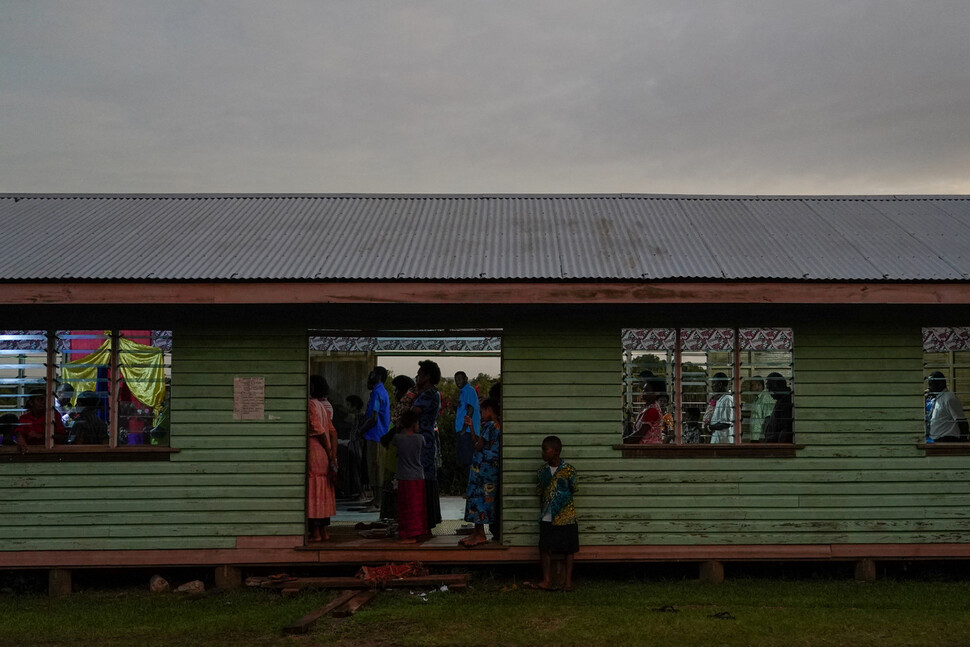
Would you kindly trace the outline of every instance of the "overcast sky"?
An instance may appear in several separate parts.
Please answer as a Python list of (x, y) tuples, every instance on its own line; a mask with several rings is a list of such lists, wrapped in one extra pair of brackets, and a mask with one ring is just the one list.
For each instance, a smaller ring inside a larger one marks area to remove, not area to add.
[(841, 193), (970, 193), (970, 2), (929, 0), (597, 1), (394, 1), (74, 1), (0, 0), (0, 192), (25, 192), (606, 192), (762, 194)]

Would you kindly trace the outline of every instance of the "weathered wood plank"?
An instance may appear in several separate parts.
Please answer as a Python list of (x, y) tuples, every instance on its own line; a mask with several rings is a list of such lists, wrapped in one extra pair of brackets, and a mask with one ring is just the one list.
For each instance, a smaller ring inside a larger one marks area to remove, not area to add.
[(578, 346), (574, 347), (552, 346), (537, 348), (504, 344), (502, 353), (503, 361), (566, 361), (570, 362), (578, 360), (613, 360), (620, 361), (622, 357), (622, 350), (618, 337), (616, 343), (608, 348), (592, 346)]
[[(271, 359), (238, 361), (230, 359), (223, 360), (210, 360), (203, 362), (187, 362), (180, 364), (178, 369), (180, 373), (234, 373), (238, 376), (259, 376), (275, 374), (290, 374), (297, 371), (297, 367), (302, 367), (304, 375), (306, 372), (307, 362), (279, 361)], [(173, 371), (175, 371), (175, 360), (173, 356)]]
[[(511, 372), (507, 370), (502, 374), (503, 387), (509, 389), (510, 393), (513, 387), (548, 385), (572, 385), (578, 382), (576, 374), (566, 371), (559, 372), (541, 371), (517, 371)], [(582, 380), (583, 384), (612, 386), (619, 389), (622, 384), (622, 373), (612, 369), (604, 371), (588, 371), (583, 373)]]
[[(758, 461), (754, 469), (729, 471), (717, 470), (678, 470), (673, 465), (670, 469), (630, 471), (598, 471), (584, 470), (580, 475), (581, 484), (602, 483), (642, 484), (647, 487), (660, 483), (761, 483), (778, 485), (778, 470), (768, 469)], [(952, 470), (930, 469), (898, 470), (857, 470), (845, 471), (820, 469), (810, 470), (794, 468), (785, 472), (786, 480), (794, 489), (804, 483), (827, 483), (834, 484), (857, 483), (890, 483), (897, 484), (926, 483), (945, 489), (947, 479), (970, 482), (970, 469)], [(534, 485), (536, 478), (536, 470), (524, 471), (506, 471), (503, 475), (503, 482), (507, 487), (516, 484)]]
[[(270, 419), (249, 421), (232, 421), (232, 406), (230, 401), (228, 409), (221, 409), (217, 411), (209, 410), (189, 410), (173, 408), (171, 415), (173, 427), (173, 435), (177, 433), (177, 425), (184, 424), (200, 424), (232, 422), (241, 426), (249, 424), (262, 424)], [(265, 410), (266, 414), (275, 416), (279, 419), (274, 421), (277, 426), (282, 426), (288, 423), (298, 423), (304, 426), (301, 431), (305, 432), (306, 416), (305, 409), (301, 411), (297, 409), (283, 410), (276, 410), (272, 403), (267, 403)]]
[[(243, 473), (230, 474), (224, 473), (186, 475), (177, 473), (160, 474), (154, 473), (141, 474), (134, 479), (131, 474), (87, 474), (70, 476), (71, 486), (76, 488), (99, 487), (110, 487), (127, 488), (136, 480), (139, 487), (164, 487), (185, 485), (188, 479), (195, 486), (201, 488), (218, 488), (223, 489), (237, 485), (260, 486), (299, 485), (303, 483), (304, 474), (300, 471), (285, 472)], [(63, 487), (67, 475), (61, 474), (48, 474), (46, 475), (14, 476), (0, 476), (0, 490)]]
[(314, 611), (309, 613), (298, 620), (284, 627), (283, 634), (305, 634), (314, 623), (322, 617), (347, 602), (358, 594), (358, 590), (345, 590), (340, 593), (326, 605)]
[(561, 360), (503, 360), (503, 373), (508, 373), (520, 371), (557, 373), (565, 371), (574, 376), (591, 372), (613, 372), (619, 377), (622, 373), (622, 359), (618, 353), (616, 360), (592, 359), (582, 359), (570, 360), (565, 363)]
[[(547, 416), (546, 412), (553, 412), (552, 416), (565, 411), (570, 413), (572, 408), (568, 403), (576, 398), (567, 396), (561, 397), (525, 397), (507, 396), (503, 395), (503, 412), (524, 412), (531, 411), (542, 420)], [(582, 410), (592, 413), (598, 413), (600, 418), (608, 420), (620, 416), (622, 401), (619, 391), (611, 397), (592, 397), (584, 399), (584, 406)]]
[[(180, 402), (203, 399), (227, 399), (231, 403), (234, 393), (233, 381), (230, 379), (222, 384), (192, 385), (178, 384), (178, 395)], [(268, 382), (265, 386), (265, 397), (267, 401), (292, 400), (307, 400), (307, 388), (305, 384), (293, 386), (289, 385), (275, 385)]]
[[(274, 498), (303, 497), (304, 487), (294, 485), (254, 486), (235, 485), (223, 486), (216, 488), (199, 488), (189, 485), (146, 488), (133, 483), (123, 494), (130, 499), (180, 499), (184, 500), (205, 499), (214, 497), (265, 498)], [(62, 487), (28, 488), (10, 488), (5, 490), (10, 501), (65, 500), (75, 498), (112, 498), (118, 496), (118, 487), (96, 487), (86, 488), (80, 491), (70, 486), (70, 483), (64, 483)]]
[(796, 390), (807, 384), (822, 384), (837, 385), (849, 383), (880, 385), (881, 384), (921, 384), (923, 379), (922, 370), (918, 370), (914, 367), (904, 371), (890, 370), (869, 370), (865, 365), (852, 367), (852, 371), (847, 371), (844, 366), (840, 368), (814, 368), (810, 364), (796, 363)]
[[(180, 371), (177, 374), (177, 380), (172, 386), (180, 392), (187, 387), (200, 387), (218, 385), (232, 385), (235, 377), (239, 376), (239, 372), (198, 372), (192, 373)], [(305, 372), (295, 372), (289, 373), (276, 373), (265, 376), (267, 387), (293, 387), (301, 389), (301, 393), (305, 391), (307, 384), (307, 377)]]
[[(203, 411), (212, 411), (217, 412), (228, 410), (231, 414), (233, 406), (233, 397), (204, 397), (200, 398), (180, 397), (178, 402), (180, 407), (180, 412)], [(297, 411), (305, 413), (307, 405), (306, 399), (302, 397), (294, 397), (290, 398), (266, 399), (265, 410), (270, 411)]]
[(377, 590), (366, 590), (359, 593), (342, 605), (333, 610), (333, 617), (342, 618), (352, 616), (361, 608), (376, 598), (379, 593)]
[[(219, 461), (234, 462), (239, 462), (253, 457), (253, 452), (249, 450), (227, 449), (213, 447), (211, 448), (191, 448), (183, 451), (173, 457), (172, 462), (215, 462)], [(301, 449), (262, 449), (259, 454), (263, 460), (269, 463), (292, 463), (305, 461), (305, 451)]]
[(905, 382), (892, 382), (884, 384), (875, 384), (867, 382), (856, 382), (844, 380), (840, 382), (835, 381), (826, 383), (806, 383), (801, 380), (802, 374), (798, 373), (799, 380), (796, 385), (795, 395), (799, 404), (803, 404), (802, 398), (809, 396), (859, 396), (868, 397), (874, 395), (883, 396), (922, 397), (923, 383), (910, 384)]
[[(268, 498), (246, 499), (219, 498), (184, 500), (176, 498), (171, 499), (135, 498), (127, 499), (91, 500), (85, 499), (5, 501), (3, 507), (4, 514), (106, 514), (130, 512), (137, 514), (143, 510), (150, 510), (161, 513), (195, 511), (220, 514), (241, 511), (250, 513), (268, 510), (284, 512), (298, 512), (302, 514), (304, 507), (303, 497), (291, 498)], [(269, 526), (263, 531), (267, 534), (279, 534), (274, 526)], [(77, 496), (83, 496), (82, 490)]]
[(840, 346), (823, 345), (809, 346), (797, 344), (793, 350), (794, 360), (799, 363), (834, 359), (843, 361), (850, 360), (857, 360), (851, 363), (865, 364), (874, 359), (896, 359), (922, 363), (922, 349), (921, 344), (915, 344), (890, 346), (876, 345), (871, 343)]
[(308, 356), (308, 346), (298, 347), (280, 347), (267, 344), (259, 347), (236, 347), (232, 349), (209, 346), (204, 346), (184, 348), (180, 346), (177, 358), (180, 363), (207, 363), (211, 361), (232, 361), (241, 363), (265, 360), (266, 356), (271, 356), (278, 361), (284, 363), (294, 362), (301, 363), (306, 363)]

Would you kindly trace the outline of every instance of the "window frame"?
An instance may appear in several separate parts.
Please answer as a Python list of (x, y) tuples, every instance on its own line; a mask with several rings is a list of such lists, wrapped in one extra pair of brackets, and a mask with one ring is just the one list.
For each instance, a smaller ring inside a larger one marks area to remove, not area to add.
[[(680, 414), (674, 419), (675, 429), (674, 442), (669, 444), (637, 444), (619, 443), (612, 446), (616, 450), (621, 450), (623, 458), (650, 457), (683, 458), (720, 457), (793, 458), (804, 445), (796, 443), (762, 443), (742, 442), (743, 403), (740, 396), (743, 379), (741, 375), (741, 352), (747, 352), (741, 349), (740, 330), (759, 326), (713, 326), (713, 328), (731, 329), (733, 336), (732, 361), (732, 379), (735, 412), (734, 443), (709, 443), (683, 444), (683, 355), (682, 330), (702, 328), (704, 326), (659, 326), (674, 331), (673, 366), (673, 393), (671, 399), (674, 410)], [(793, 384), (793, 376), (789, 380), (789, 385)]]
[[(923, 326), (921, 330), (923, 343), (922, 350), (923, 355), (922, 364), (924, 380), (932, 370), (939, 370), (939, 367), (927, 365), (926, 353), (948, 353), (963, 352), (970, 353), (970, 339), (967, 334), (970, 330), (969, 326)], [(970, 440), (944, 443), (928, 442), (926, 426), (921, 435), (922, 441), (916, 445), (924, 451), (926, 456), (970, 456)], [(946, 366), (949, 370), (947, 379), (948, 385), (954, 387), (953, 393), (958, 393), (955, 388), (956, 375), (955, 371), (958, 364), (955, 362)], [(937, 348), (929, 347), (933, 342), (934, 335), (939, 335), (941, 331), (945, 331), (946, 339), (942, 341), (938, 338), (935, 342), (942, 345)], [(924, 397), (923, 420), (925, 425), (925, 395)], [(966, 415), (966, 406), (964, 410)]]
[(108, 445), (75, 445), (54, 443), (54, 418), (56, 414), (54, 406), (57, 388), (57, 347), (58, 329), (45, 329), (46, 343), (44, 398), (45, 402), (44, 445), (33, 445), (25, 451), (17, 446), (0, 446), (0, 462), (42, 462), (47, 461), (66, 462), (75, 461), (108, 460), (165, 461), (181, 450), (168, 446), (138, 445), (118, 445), (119, 427), (118, 405), (122, 379), (119, 368), (119, 358), (121, 333), (120, 329), (104, 330), (111, 341), (110, 351), (108, 403), (109, 411), (108, 429), (109, 441)]

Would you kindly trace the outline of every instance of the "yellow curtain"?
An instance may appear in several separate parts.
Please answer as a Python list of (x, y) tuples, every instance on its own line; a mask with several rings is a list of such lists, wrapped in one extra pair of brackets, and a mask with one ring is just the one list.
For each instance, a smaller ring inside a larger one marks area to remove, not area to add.
[(71, 403), (75, 405), (78, 395), (85, 391), (96, 391), (97, 385), (97, 373), (99, 366), (110, 366), (110, 357), (111, 339), (106, 339), (98, 349), (89, 355), (62, 365), (62, 378), (74, 387), (74, 396)]
[[(133, 395), (141, 402), (151, 407), (157, 417), (164, 402), (165, 394), (163, 355), (161, 349), (136, 343), (123, 337), (119, 341), (119, 369)], [(109, 338), (95, 351), (89, 355), (62, 365), (62, 377), (69, 381), (75, 389), (73, 403), (82, 391), (96, 391), (98, 367), (110, 365), (111, 341)]]

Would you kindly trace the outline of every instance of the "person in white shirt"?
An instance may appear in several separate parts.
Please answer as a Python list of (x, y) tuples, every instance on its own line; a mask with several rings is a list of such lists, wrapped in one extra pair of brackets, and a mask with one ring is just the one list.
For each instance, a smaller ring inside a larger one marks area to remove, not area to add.
[(936, 396), (930, 416), (929, 425), (929, 438), (934, 442), (957, 442), (966, 441), (968, 437), (968, 422), (962, 405), (958, 397), (947, 389), (946, 379), (942, 372), (936, 370), (927, 377), (929, 395)]

